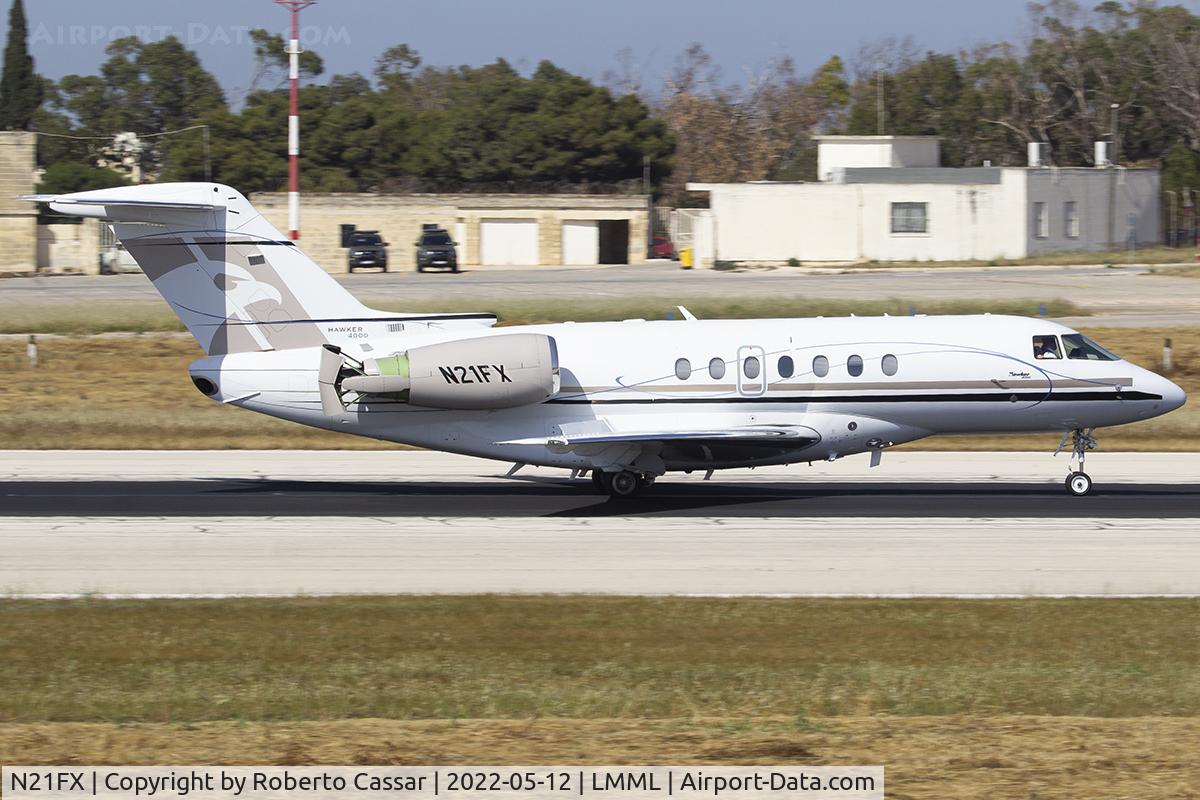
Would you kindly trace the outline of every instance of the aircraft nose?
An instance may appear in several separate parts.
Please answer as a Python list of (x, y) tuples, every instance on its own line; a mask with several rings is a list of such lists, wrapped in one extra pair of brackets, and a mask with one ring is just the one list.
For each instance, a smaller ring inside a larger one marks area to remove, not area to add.
[(1182, 388), (1168, 379), (1159, 377), (1163, 384), (1161, 392), (1166, 411), (1174, 410), (1184, 405), (1186, 401), (1186, 394)]

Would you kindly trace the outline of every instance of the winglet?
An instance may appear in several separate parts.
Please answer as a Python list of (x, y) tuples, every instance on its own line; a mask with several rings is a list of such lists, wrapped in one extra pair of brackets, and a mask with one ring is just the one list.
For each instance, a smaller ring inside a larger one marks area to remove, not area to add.
[(696, 321), (697, 319), (687, 308), (682, 305), (677, 305), (677, 309), (678, 309), (685, 320)]

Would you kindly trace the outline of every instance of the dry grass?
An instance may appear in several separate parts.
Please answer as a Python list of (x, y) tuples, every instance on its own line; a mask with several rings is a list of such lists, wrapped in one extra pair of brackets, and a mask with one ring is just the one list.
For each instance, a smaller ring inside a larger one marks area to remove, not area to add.
[(28, 369), (24, 341), (0, 341), (0, 366), (7, 378), (0, 382), (0, 447), (42, 449), (95, 449), (360, 448), (383, 447), (372, 440), (335, 434), (213, 403), (194, 389), (188, 376), (187, 365), (204, 354), (190, 337), (151, 335), (143, 337), (96, 337), (73, 339), (45, 339), (39, 345), (40, 366), (35, 370)]
[(599, 597), (406, 597), (166, 601), (0, 601), (0, 650), (6, 657), (0, 677), (0, 722), (191, 723), (214, 720), (281, 721), (355, 719), (639, 719), (896, 715), (1200, 716), (1200, 600), (1023, 600), (1019, 601), (617, 598)]
[[(682, 303), (701, 318), (780, 318), (857, 315), (906, 315), (912, 309), (928, 314), (1002, 313), (1037, 316), (1041, 301), (1029, 299), (995, 301), (980, 299), (933, 301), (896, 298), (877, 300), (830, 300), (787, 297), (663, 298), (645, 297), (641, 298), (566, 298), (552, 302), (500, 299), (490, 302), (454, 299), (438, 304), (438, 312), (471, 312), (490, 311), (498, 315), (502, 325), (553, 323), (565, 321), (603, 321), (641, 318), (663, 319)], [(181, 321), (161, 302), (132, 302), (100, 305), (54, 304), (5, 307), (0, 322), (0, 334), (48, 334), (81, 335), (121, 332), (183, 331)], [(387, 311), (410, 313), (429, 311), (426, 303), (420, 307), (395, 301), (366, 299), (367, 305)], [(1060, 299), (1045, 302), (1049, 317), (1087, 315), (1086, 310)]]
[(1170, 277), (1200, 277), (1200, 263), (1183, 267), (1162, 267), (1152, 270), (1152, 274)]
[[(26, 366), (24, 341), (0, 339), (0, 368), (7, 377), (0, 384), (0, 447), (11, 449), (384, 449), (397, 447), (368, 439), (317, 430), (210, 402), (191, 387), (186, 365), (203, 354), (190, 337), (159, 335), (46, 339), (41, 342), (41, 366), (35, 371)], [(1173, 338), (1176, 368), (1171, 375), (1195, 398), (1200, 390), (1200, 328), (1084, 330), (1136, 363), (1159, 370), (1163, 337)], [(1200, 450), (1200, 403), (1195, 401), (1163, 418), (1103, 431), (1102, 447), (1107, 450)], [(1056, 436), (933, 438), (912, 445), (915, 449), (994, 450), (1042, 450), (1057, 445)]]
[(873, 261), (855, 265), (856, 267), (917, 268), (947, 267), (951, 268), (999, 266), (1039, 266), (1146, 265), (1177, 264), (1194, 262), (1200, 254), (1200, 249), (1189, 248), (1153, 247), (1132, 250), (1124, 249), (1118, 251), (1090, 252), (1067, 251), (1045, 253), (1017, 259), (968, 260), (954, 261)]
[(750, 764), (777, 765), (885, 764), (888, 798), (988, 800), (1017, 797), (1050, 800), (1109, 797), (1195, 798), (1200, 779), (1200, 759), (1195, 758), (1195, 743), (1200, 740), (1200, 719), (1144, 718), (1111, 719), (957, 716), (949, 717), (791, 719), (771, 718), (641, 720), (463, 720), (420, 722), (377, 719), (306, 723), (90, 724), (0, 725), (0, 762), (12, 764), (367, 764), (390, 765), (445, 764)]

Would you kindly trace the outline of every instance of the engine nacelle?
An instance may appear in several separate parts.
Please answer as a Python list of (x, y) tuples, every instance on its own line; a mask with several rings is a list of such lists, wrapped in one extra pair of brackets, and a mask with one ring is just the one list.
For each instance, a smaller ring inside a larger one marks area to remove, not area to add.
[(557, 350), (553, 338), (542, 334), (511, 334), (452, 341), (417, 347), (400, 354), (363, 361), (363, 374), (344, 377), (339, 383), (342, 390), (397, 398), (414, 405), (432, 408), (471, 410), (502, 409), (543, 402), (558, 392), (560, 384)]

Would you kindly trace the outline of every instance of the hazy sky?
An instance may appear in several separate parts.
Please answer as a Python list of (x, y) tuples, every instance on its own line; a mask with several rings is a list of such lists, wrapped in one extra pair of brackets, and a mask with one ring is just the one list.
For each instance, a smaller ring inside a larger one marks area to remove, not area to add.
[[(369, 76), (376, 57), (385, 47), (403, 42), (417, 49), (427, 65), (481, 65), (502, 56), (524, 71), (546, 58), (573, 72), (597, 80), (617, 66), (617, 52), (628, 47), (647, 87), (658, 87), (680, 53), (692, 42), (702, 42), (720, 65), (726, 82), (741, 82), (747, 72), (759, 72), (773, 57), (792, 56), (800, 72), (807, 72), (834, 53), (850, 58), (862, 43), (888, 35), (911, 36), (923, 49), (945, 50), (1026, 35), (1026, 0), (610, 0), (322, 0), (302, 14), (303, 36), (325, 59), (327, 74), (357, 71)], [(93, 73), (104, 58), (104, 48), (113, 38), (133, 34), (152, 40), (173, 34), (196, 50), (236, 104), (251, 79), (253, 56), (246, 31), (257, 26), (283, 32), (288, 14), (270, 0), (103, 0), (25, 0), (30, 24), (31, 47), (39, 72), (55, 79), (69, 73)]]

